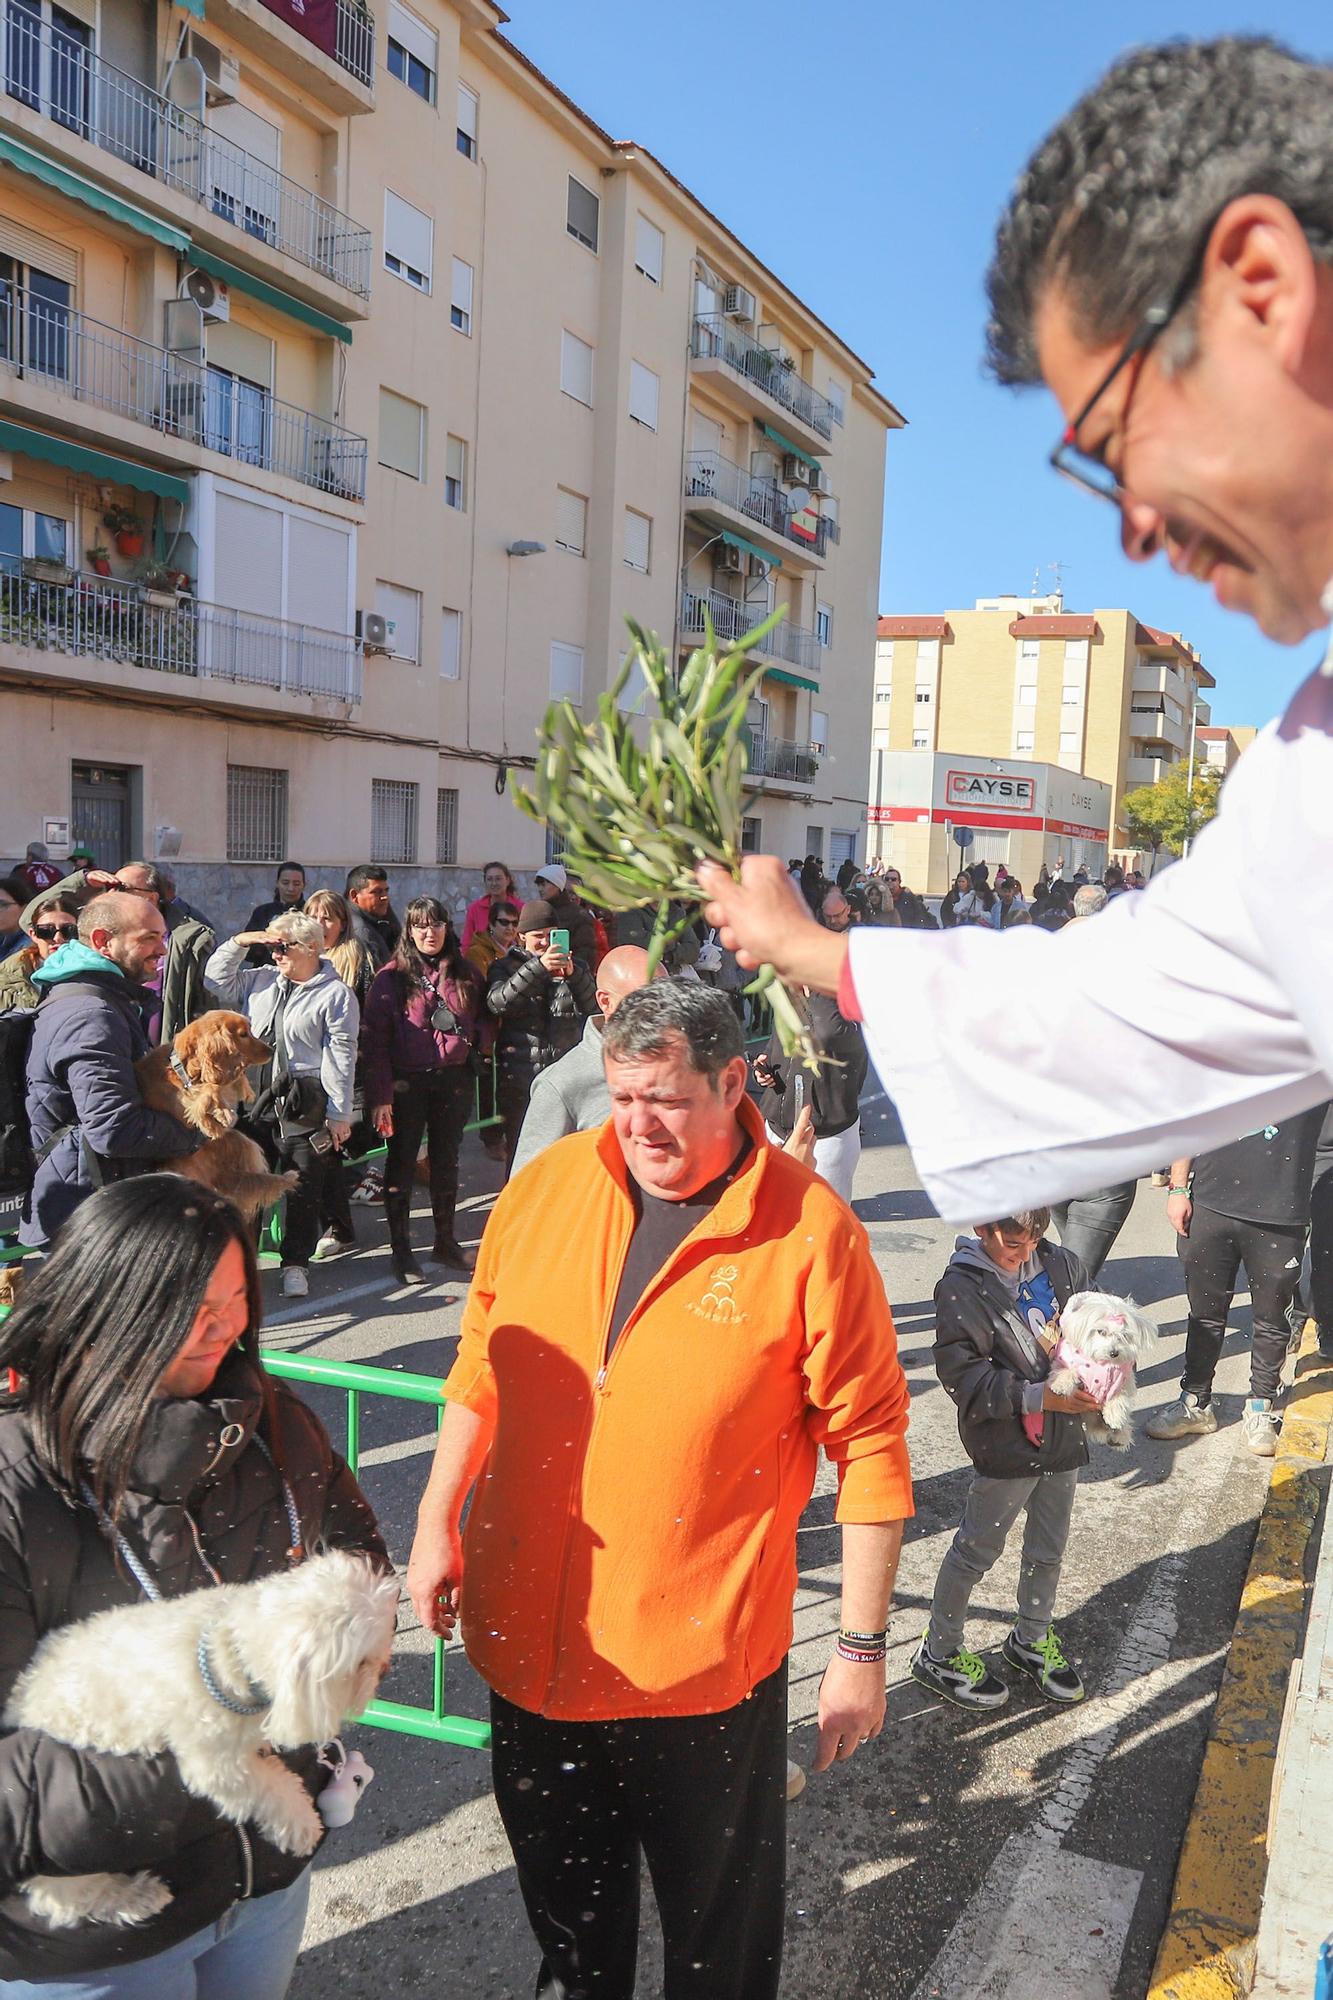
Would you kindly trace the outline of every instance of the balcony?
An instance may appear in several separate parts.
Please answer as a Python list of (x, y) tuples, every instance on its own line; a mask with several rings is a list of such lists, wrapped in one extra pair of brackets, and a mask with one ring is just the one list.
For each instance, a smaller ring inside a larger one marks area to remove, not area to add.
[(375, 109), (376, 21), (363, 0), (334, 0), (334, 26), (332, 46), (328, 48), (296, 29), (286, 17), (259, 0), (207, 0), (207, 34), (220, 30), (279, 70), (298, 94), (308, 96), (338, 115), (362, 115)]
[(1131, 755), (1126, 762), (1125, 784), (1127, 789), (1159, 782), (1166, 774), (1175, 760), (1169, 757), (1157, 758), (1147, 756)]
[(43, 389), (150, 427), (164, 437), (184, 441), (345, 500), (362, 502), (365, 495), (367, 441), (264, 390), (96, 321), (40, 295), (0, 282), (0, 397), (7, 395), (7, 379), (24, 384), (24, 390)]
[(248, 238), (271, 247), (362, 298), (370, 297), (372, 234), (311, 191), (212, 130), (203, 121), (11, 1), (4, 9), (6, 94), (145, 175), (198, 203)]
[(368, 89), (373, 89), (375, 60), (375, 20), (367, 9), (351, 0), (336, 0), (335, 61)]
[(1129, 731), (1132, 739), (1137, 743), (1147, 744), (1156, 741), (1170, 745), (1174, 751), (1183, 753), (1187, 749), (1189, 732), (1188, 725), (1171, 714), (1163, 707), (1154, 707), (1141, 699), (1131, 703)]
[(806, 533), (807, 519), (793, 512), (785, 491), (773, 480), (757, 478), (742, 467), (714, 452), (689, 454), (685, 465), (684, 494), (692, 512), (709, 515), (730, 525), (734, 519), (779, 545), (783, 557), (821, 568), (827, 547), (829, 522), (822, 517), (812, 517), (813, 533)]
[(232, 683), (297, 696), (318, 696), (353, 705), (362, 698), (362, 654), (354, 637), (181, 597), (169, 603), (170, 593), (148, 593), (141, 585), (72, 571), (65, 582), (46, 581), (0, 565), (0, 648), (13, 647), (207, 682)]
[[(736, 642), (766, 615), (760, 607), (746, 604), (719, 591), (700, 593), (686, 590), (681, 597), (681, 636), (692, 639), (704, 635), (706, 617), (711, 618), (716, 637), (727, 642)], [(820, 648), (814, 631), (794, 626), (784, 619), (754, 649), (759, 656), (785, 661), (817, 678), (820, 671)]]
[(748, 772), (751, 778), (768, 778), (787, 785), (807, 788), (813, 785), (818, 771), (819, 754), (812, 745), (768, 737), (756, 731), (749, 731)]
[(778, 411), (784, 416), (783, 431), (793, 435), (793, 441), (816, 454), (826, 451), (833, 437), (834, 406), (799, 375), (776, 351), (763, 347), (735, 321), (718, 313), (695, 316), (690, 349), (696, 373), (725, 374), (747, 409), (761, 421), (771, 420)]

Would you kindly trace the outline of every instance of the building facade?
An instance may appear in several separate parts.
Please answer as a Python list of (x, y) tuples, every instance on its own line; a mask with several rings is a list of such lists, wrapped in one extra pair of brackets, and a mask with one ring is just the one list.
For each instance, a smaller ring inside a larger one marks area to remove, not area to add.
[(729, 637), (782, 606), (751, 720), (750, 846), (839, 855), (864, 836), (866, 663), (872, 642), (887, 431), (902, 422), (857, 357), (644, 149), (605, 134), (507, 40), (485, 0), (302, 0), (3, 1), (8, 93), (0, 97), (0, 693), (6, 741), (23, 745), (0, 804), (0, 850), (16, 853), (62, 815), (107, 866), (138, 855), (172, 857), (184, 892), (224, 922), (245, 912), (289, 853), (326, 883), (370, 857), (391, 867), (398, 895), (429, 886), (461, 897), (493, 854), (524, 872), (543, 859), (543, 834), (512, 807), (541, 713), (553, 693), (591, 704), (620, 668), (627, 612), (683, 652), (708, 616)]
[[(1173, 763), (1188, 757), (1191, 725), (1210, 721), (1204, 693), (1215, 684), (1193, 649), (1181, 638), (1146, 625), (1126, 609), (1068, 613), (1060, 595), (979, 599), (973, 609), (931, 617), (881, 617), (877, 626), (871, 715), (872, 805), (883, 774), (875, 759), (884, 753), (919, 752), (1047, 764), (1110, 787), (1110, 857), (1132, 863), (1139, 858), (1119, 817), (1122, 795), (1140, 784), (1156, 782)], [(870, 844), (889, 859), (899, 835), (883, 821)], [(1000, 829), (990, 859), (1009, 861)]]
[(1219, 770), (1224, 776), (1232, 769), (1242, 753), (1254, 739), (1257, 731), (1254, 726), (1211, 726), (1198, 729), (1196, 753), (1201, 768)]
[(1042, 865), (1071, 875), (1081, 866), (1098, 877), (1106, 866), (1112, 792), (1107, 784), (1050, 764), (1023, 759), (990, 759), (917, 749), (873, 751), (868, 843), (872, 859), (878, 852), (900, 870), (904, 881), (926, 895), (945, 894), (960, 869), (985, 859), (994, 871), (1001, 861), (1029, 892)]

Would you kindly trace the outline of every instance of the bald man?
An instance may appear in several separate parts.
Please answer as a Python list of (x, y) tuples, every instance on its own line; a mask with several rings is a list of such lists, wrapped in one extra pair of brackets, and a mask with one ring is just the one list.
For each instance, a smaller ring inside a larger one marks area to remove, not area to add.
[[(595, 1129), (610, 1116), (610, 1099), (603, 1068), (601, 1027), (625, 998), (648, 983), (648, 952), (637, 946), (627, 945), (611, 950), (596, 970), (597, 1014), (586, 1019), (582, 1040), (563, 1057), (538, 1074), (534, 1081), (511, 1172), (517, 1173), (551, 1143), (576, 1131)], [(664, 969), (659, 967), (656, 977), (666, 977)]]

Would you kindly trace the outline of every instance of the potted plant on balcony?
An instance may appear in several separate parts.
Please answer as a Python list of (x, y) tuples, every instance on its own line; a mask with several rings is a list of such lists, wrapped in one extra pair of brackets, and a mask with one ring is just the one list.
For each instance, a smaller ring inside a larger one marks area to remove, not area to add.
[(189, 580), (186, 574), (164, 563), (151, 563), (143, 569), (139, 580), (142, 599), (146, 605), (156, 609), (173, 610), (177, 607), (182, 588)]
[(109, 548), (99, 544), (85, 551), (85, 558), (92, 572), (99, 576), (108, 577), (112, 575)]
[(143, 557), (145, 542), (145, 533), (143, 521), (132, 509), (118, 505), (110, 507), (103, 517), (103, 523), (113, 535), (118, 552), (126, 559), (133, 560)]

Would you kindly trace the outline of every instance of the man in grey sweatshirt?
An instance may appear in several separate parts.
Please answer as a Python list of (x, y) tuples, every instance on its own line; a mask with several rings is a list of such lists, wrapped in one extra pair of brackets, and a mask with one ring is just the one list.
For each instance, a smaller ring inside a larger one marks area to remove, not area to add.
[[(586, 1019), (581, 1042), (535, 1077), (511, 1172), (512, 1177), (555, 1140), (602, 1125), (610, 1114), (610, 1098), (604, 1074), (601, 1028), (622, 1000), (647, 983), (648, 953), (638, 946), (619, 946), (604, 957), (595, 974), (598, 1013)], [(657, 977), (667, 976), (660, 968)]]

